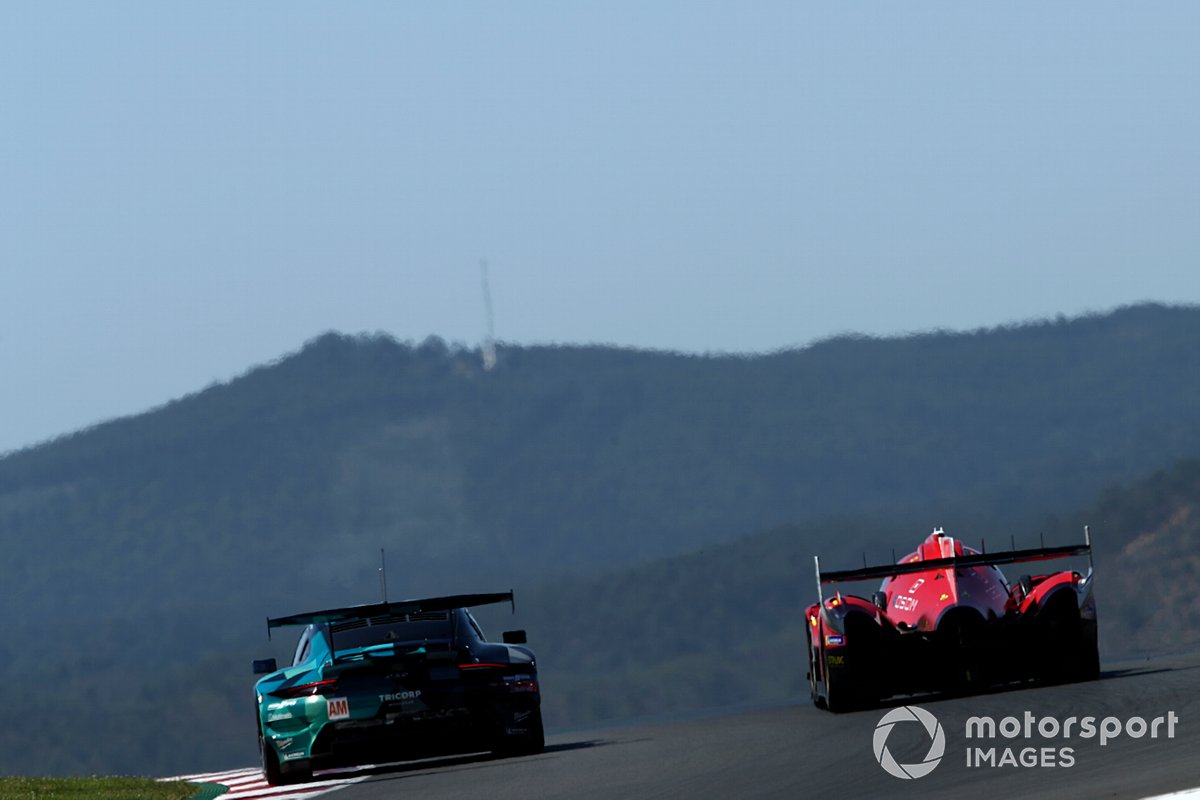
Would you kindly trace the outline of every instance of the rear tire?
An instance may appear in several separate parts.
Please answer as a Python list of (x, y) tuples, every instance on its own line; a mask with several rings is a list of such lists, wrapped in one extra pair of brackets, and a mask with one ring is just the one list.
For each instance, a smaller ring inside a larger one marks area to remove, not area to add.
[[(880, 670), (882, 666), (882, 645), (879, 628), (872, 618), (862, 613), (854, 613), (847, 616), (844, 622), (845, 644), (831, 653), (827, 648), (822, 647), (823, 668), (826, 706), (831, 712), (840, 713), (874, 707), (878, 705), (883, 694)], [(830, 669), (831, 658), (841, 659), (841, 663)]]
[[(829, 667), (829, 654), (825, 652), (825, 704), (827, 709), (834, 713), (842, 713), (857, 710), (866, 706), (865, 699), (860, 693), (854, 683), (852, 676), (845, 671), (845, 666), (830, 672)], [(841, 656), (840, 652), (834, 656)]]
[(260, 756), (264, 778), (269, 785), (276, 786), (295, 784), (311, 780), (312, 776), (311, 763), (308, 759), (290, 762), (285, 769), (281, 764), (274, 750), (266, 741), (260, 728), (259, 737)]
[(260, 730), (258, 738), (260, 753), (260, 761), (264, 778), (269, 785), (275, 786), (283, 784), (278, 758), (273, 749), (266, 743), (265, 738)]
[(1093, 625), (1090, 634), (1085, 625), (1081, 644), (1080, 659), (1080, 667), (1078, 680), (1083, 681), (1097, 680), (1100, 675), (1100, 663), (1096, 631)]
[(1044, 606), (1038, 619), (1039, 677), (1046, 683), (1055, 684), (1093, 680), (1099, 677), (1099, 655), (1094, 629), (1090, 631), (1081, 618), (1074, 597), (1061, 591)]
[(534, 755), (542, 753), (545, 747), (545, 741), (544, 728), (540, 709), (534, 713), (534, 721), (533, 726), (530, 732), (526, 737), (520, 748), (520, 755)]
[(529, 729), (526, 733), (513, 736), (499, 734), (495, 745), (492, 749), (493, 754), (499, 757), (512, 757), (542, 754), (545, 745), (544, 728), (540, 708), (532, 713)]

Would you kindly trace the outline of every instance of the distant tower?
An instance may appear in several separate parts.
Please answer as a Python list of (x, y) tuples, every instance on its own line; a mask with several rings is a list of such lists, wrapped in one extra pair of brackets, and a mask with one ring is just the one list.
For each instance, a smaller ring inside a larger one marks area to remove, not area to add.
[(493, 308), (490, 290), (488, 272), (488, 264), (486, 260), (481, 260), (480, 264), (481, 268), (482, 285), (485, 313), (485, 324), (486, 328), (485, 337), (482, 347), (482, 366), (485, 371), (490, 371), (495, 367), (497, 359), (494, 335), (494, 321)]

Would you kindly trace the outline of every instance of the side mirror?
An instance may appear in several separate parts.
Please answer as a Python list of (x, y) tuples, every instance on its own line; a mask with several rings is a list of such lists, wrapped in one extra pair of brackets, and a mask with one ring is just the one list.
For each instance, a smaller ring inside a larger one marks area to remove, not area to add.
[(873, 604), (880, 610), (886, 610), (887, 606), (887, 594), (882, 591), (877, 591), (873, 593), (872, 598)]
[(262, 660), (253, 660), (253, 671), (255, 675), (260, 675), (272, 673), (277, 671), (277, 664), (274, 658)]
[(502, 635), (503, 642), (507, 644), (526, 644), (527, 640), (526, 630), (517, 630), (515, 631), (505, 631)]

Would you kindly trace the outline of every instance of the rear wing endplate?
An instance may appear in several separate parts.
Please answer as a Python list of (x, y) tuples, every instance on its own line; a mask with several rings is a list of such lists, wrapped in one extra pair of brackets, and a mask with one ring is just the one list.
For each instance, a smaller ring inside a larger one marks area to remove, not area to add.
[(954, 569), (1031, 562), (1086, 555), (1089, 560), (1089, 578), (1093, 572), (1092, 553), (1089, 527), (1084, 527), (1084, 544), (979, 553), (945, 558), (911, 561), (903, 563), (872, 566), (849, 570), (821, 572), (819, 558), (814, 556), (819, 600), (823, 603), (823, 585), (832, 583), (871, 580), (942, 569)]

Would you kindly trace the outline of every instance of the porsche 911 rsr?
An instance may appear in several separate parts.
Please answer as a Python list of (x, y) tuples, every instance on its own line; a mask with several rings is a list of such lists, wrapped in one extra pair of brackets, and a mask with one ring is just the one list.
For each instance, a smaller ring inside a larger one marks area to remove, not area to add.
[(307, 780), (315, 768), (393, 762), (439, 755), (489, 750), (506, 755), (540, 752), (544, 744), (536, 660), (522, 631), (505, 632), (502, 643), (489, 642), (467, 608), (512, 600), (512, 592), (447, 596), (349, 607), (268, 619), (268, 630), (284, 626), (303, 626), (291, 665), (279, 670), (274, 659), (255, 662), (255, 673), (265, 675), (254, 685), (262, 767), (268, 783), (281, 784)]
[[(937, 529), (898, 563), (837, 572), (822, 572), (815, 558), (819, 600), (806, 610), (810, 690), (814, 703), (833, 712), (872, 706), (891, 696), (933, 692), (967, 692), (987, 686), (1023, 681), (1067, 682), (1095, 679), (1100, 674), (1090, 537), (1085, 527), (1085, 544), (988, 553), (976, 551)], [(1071, 570), (1023, 576), (1010, 585), (998, 566), (1084, 556), (1090, 565), (1086, 574)], [(870, 598), (838, 593), (825, 597), (825, 584), (882, 579), (882, 583)]]

